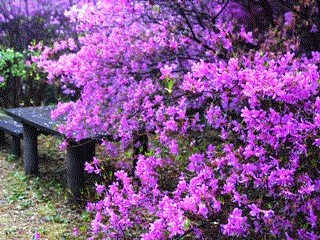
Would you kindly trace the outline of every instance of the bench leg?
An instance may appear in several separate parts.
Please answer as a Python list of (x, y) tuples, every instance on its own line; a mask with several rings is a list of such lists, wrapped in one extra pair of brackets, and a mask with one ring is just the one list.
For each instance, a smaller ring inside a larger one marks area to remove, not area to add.
[(11, 150), (13, 155), (15, 155), (19, 157), (21, 156), (20, 138), (21, 137), (19, 137), (12, 135), (12, 150)]
[(82, 197), (81, 191), (83, 190), (85, 178), (84, 164), (86, 161), (91, 162), (93, 158), (94, 154), (95, 143), (92, 141), (88, 143), (84, 142), (79, 142), (75, 143), (70, 141), (67, 148), (68, 168), (67, 176), (68, 180), (68, 185), (72, 195), (70, 196), (69, 201), (72, 202), (78, 202)]
[(3, 130), (0, 130), (0, 146), (4, 146), (5, 144), (5, 135)]
[(24, 142), (23, 149), (23, 154), (25, 165), (25, 173), (28, 174), (38, 174), (38, 160), (37, 139), (38, 133), (37, 129), (31, 126), (24, 124), (23, 125), (23, 133), (24, 139), (23, 144)]

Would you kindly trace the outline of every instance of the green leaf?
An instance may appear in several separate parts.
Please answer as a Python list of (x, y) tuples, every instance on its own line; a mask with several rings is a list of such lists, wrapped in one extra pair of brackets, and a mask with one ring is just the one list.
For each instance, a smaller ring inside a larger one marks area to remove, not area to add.
[(165, 88), (168, 92), (170, 95), (172, 93), (172, 89)]
[(169, 78), (171, 77), (166, 77), (166, 79), (168, 83), (168, 87), (166, 88), (165, 88), (169, 93), (170, 95), (172, 92), (172, 91), (174, 83), (174, 79)]
[(188, 219), (187, 218), (184, 224), (185, 231), (186, 229), (187, 231), (190, 227), (191, 223), (192, 222)]
[(160, 6), (158, 5), (153, 5), (153, 10), (159, 13), (160, 13)]

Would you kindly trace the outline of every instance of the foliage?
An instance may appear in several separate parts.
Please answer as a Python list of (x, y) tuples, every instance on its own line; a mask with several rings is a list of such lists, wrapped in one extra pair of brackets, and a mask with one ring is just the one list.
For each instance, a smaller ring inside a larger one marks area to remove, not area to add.
[(0, 51), (0, 69), (1, 75), (4, 79), (2, 87), (3, 86), (5, 86), (5, 81), (8, 81), (9, 78), (14, 77), (21, 77), (21, 78), (25, 77), (25, 67), (23, 54), (22, 54), (11, 49), (5, 48), (1, 48)]
[[(0, 76), (2, 80), (0, 84), (1, 88), (0, 98), (1, 98), (1, 106), (17, 105), (20, 97), (22, 93), (22, 82), (26, 77), (26, 69), (25, 62), (23, 54), (22, 54), (11, 49), (1, 48), (0, 51)], [(14, 92), (16, 94), (11, 94)]]
[(0, 83), (2, 87), (1, 96), (1, 105), (4, 107), (16, 107), (23, 103), (24, 106), (39, 105), (43, 102), (46, 104), (57, 102), (57, 98), (63, 98), (58, 87), (50, 86), (43, 81), (47, 76), (37, 68), (35, 64), (28, 66), (23, 62), (27, 60), (27, 65), (31, 65), (30, 60), (31, 55), (39, 55), (39, 53), (28, 51), (28, 47), (31, 43), (35, 47), (35, 43), (41, 41), (46, 44), (53, 44), (54, 40), (62, 36), (67, 36), (74, 37), (77, 44), (77, 38), (74, 28), (66, 16), (64, 16), (64, 11), (74, 4), (79, 4), (83, 1), (62, 0), (58, 1), (38, 0), (31, 0), (27, 1), (21, 0), (5, 0), (0, 2), (0, 42), (2, 47), (1, 54), (3, 56), (2, 63)]
[(41, 51), (37, 50), (37, 46), (41, 46), (41, 43), (36, 44), (35, 41), (28, 51), (26, 50), (21, 53), (9, 48), (1, 47), (0, 50), (0, 81), (1, 92), (0, 92), (1, 106), (5, 108), (12, 107), (17, 107), (21, 105), (25, 106), (29, 106), (33, 105), (38, 106), (43, 103), (47, 105), (50, 104), (55, 103), (59, 100), (64, 101), (71, 98), (63, 96), (58, 85), (51, 85), (46, 82), (47, 73), (39, 69), (36, 64), (31, 62), (31, 59), (41, 56)]
[[(78, 23), (80, 51), (72, 52), (75, 47), (74, 41), (68, 39), (55, 43), (54, 48), (44, 47), (43, 54), (35, 61), (47, 71), (50, 82), (60, 81), (68, 93), (68, 84), (73, 84), (81, 90), (81, 98), (77, 101), (59, 105), (52, 117), (68, 113), (68, 122), (58, 128), (68, 137), (75, 136), (79, 140), (91, 134), (108, 133), (121, 141), (115, 142), (107, 139), (103, 142), (106, 158), (118, 161), (118, 170), (114, 174), (116, 180), (108, 186), (97, 185), (97, 191), (103, 199), (95, 203), (88, 204), (87, 210), (95, 215), (92, 225), (93, 238), (104, 237), (118, 239), (134, 238), (151, 239), (181, 238), (187, 235), (197, 238), (211, 238), (226, 239), (233, 237), (248, 239), (258, 239), (262, 235), (267, 239), (317, 239), (320, 235), (318, 226), (320, 181), (318, 156), (319, 152), (320, 99), (319, 92), (319, 73), (320, 53), (309, 51), (306, 56), (299, 49), (299, 32), (293, 23), (299, 18), (281, 11), (265, 21), (270, 24), (268, 30), (252, 33), (237, 23), (225, 21), (232, 12), (229, 1), (128, 1), (101, 0), (96, 4), (85, 4), (81, 7), (74, 6), (67, 15), (73, 21)], [(100, 173), (100, 159), (94, 159), (93, 163), (86, 163), (86, 171)], [(136, 159), (130, 148), (143, 148)], [(266, 1), (250, 1), (258, 3), (267, 14)], [(248, 1), (234, 1), (233, 4), (243, 4)], [(149, 145), (145, 148), (145, 135), (149, 140)], [(133, 165), (123, 161), (131, 157)], [(239, 14), (238, 23), (242, 20)]]

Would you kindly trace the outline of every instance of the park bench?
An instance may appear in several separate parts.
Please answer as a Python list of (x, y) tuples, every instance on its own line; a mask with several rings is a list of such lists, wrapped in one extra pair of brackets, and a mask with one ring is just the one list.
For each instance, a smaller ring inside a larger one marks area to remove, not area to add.
[[(19, 129), (23, 136), (23, 157), (25, 168), (25, 174), (38, 174), (38, 160), (37, 137), (40, 133), (43, 134), (53, 135), (59, 138), (65, 138), (65, 136), (57, 130), (57, 126), (61, 123), (63, 123), (67, 120), (63, 117), (54, 121), (51, 117), (51, 111), (57, 107), (55, 106), (48, 106), (44, 107), (27, 107), (7, 109), (4, 112), (18, 122)], [(84, 162), (91, 162), (95, 153), (95, 146), (99, 137), (100, 136), (94, 135), (80, 141), (75, 141), (72, 137), (67, 139), (68, 143), (67, 150), (67, 177), (69, 189), (72, 194), (69, 199), (70, 201), (81, 199), (81, 190), (84, 185)], [(4, 128), (8, 130), (8, 127)]]
[[(40, 133), (52, 135), (62, 139), (67, 138), (57, 130), (57, 126), (62, 123), (65, 123), (66, 119), (65, 116), (55, 120), (51, 119), (51, 111), (57, 107), (55, 106), (47, 106), (45, 107), (35, 107), (15, 108), (3, 110), (7, 115), (11, 117), (6, 123), (4, 120), (2, 125), (0, 120), (0, 126), (4, 126), (3, 130), (15, 136), (19, 136), (19, 144), (17, 139), (16, 145), (20, 146), (20, 139), (23, 133), (23, 158), (25, 166), (25, 174), (38, 174), (38, 162), (37, 137)], [(69, 200), (73, 201), (81, 198), (81, 190), (84, 185), (84, 181), (85, 173), (84, 168), (85, 162), (91, 162), (95, 154), (95, 146), (100, 143), (101, 139), (103, 138), (109, 141), (121, 141), (118, 138), (114, 139), (113, 136), (105, 133), (95, 134), (79, 141), (75, 141), (73, 137), (66, 139), (68, 143), (67, 148), (67, 177), (69, 190), (72, 194), (69, 199)], [(143, 129), (134, 134), (135, 136), (133, 142), (133, 153), (134, 157), (133, 166), (135, 167), (137, 160), (137, 156), (142, 153), (147, 151), (147, 137)], [(142, 145), (142, 149), (138, 147), (135, 147), (135, 143), (139, 141)], [(15, 122), (16, 119), (19, 123)]]
[(5, 134), (10, 135), (12, 140), (11, 147), (11, 154), (15, 155), (19, 157), (21, 156), (21, 154), (20, 139), (23, 138), (23, 129), (22, 124), (21, 124), (14, 120), (10, 117), (5, 115), (6, 114), (1, 114), (0, 117), (0, 145), (4, 145), (5, 143)]

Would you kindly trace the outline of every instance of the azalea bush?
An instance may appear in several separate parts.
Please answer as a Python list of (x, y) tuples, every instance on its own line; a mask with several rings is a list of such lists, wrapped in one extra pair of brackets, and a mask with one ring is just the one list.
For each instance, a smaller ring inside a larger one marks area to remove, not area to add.
[[(91, 163), (86, 163), (86, 171), (102, 174), (105, 161), (113, 164), (116, 171), (110, 175), (111, 183), (98, 184), (96, 189), (101, 199), (87, 205), (87, 210), (95, 216), (92, 222), (92, 239), (104, 238), (119, 239), (181, 239), (185, 236), (196, 238), (217, 239), (243, 238), (252, 239), (318, 239), (320, 235), (318, 221), (320, 208), (319, 139), (320, 112), (319, 73), (320, 53), (311, 51), (307, 55), (300, 51), (299, 37), (294, 38), (295, 30), (292, 25), (296, 18), (286, 19), (285, 11), (269, 15), (269, 29), (259, 32), (249, 32), (250, 25), (240, 25), (242, 14), (247, 14), (244, 10), (234, 21), (230, 20), (236, 6), (244, 6), (244, 1), (173, 1), (100, 1), (73, 7), (66, 15), (77, 24), (81, 49), (74, 51), (76, 44), (72, 38), (57, 42), (53, 48), (43, 47), (42, 56), (32, 59), (48, 73), (48, 82), (60, 83), (65, 92), (72, 95), (76, 92), (70, 86), (80, 89), (81, 96), (77, 101), (61, 104), (51, 116), (68, 115), (67, 123), (58, 127), (67, 137), (75, 136), (78, 141), (92, 134), (109, 133), (114, 137), (103, 141), (105, 159), (96, 159)], [(263, 11), (267, 12), (266, 1), (258, 1)]]
[[(88, 1), (78, 0), (58, 0), (54, 1), (50, 0), (3, 0), (0, 4), (0, 43), (3, 45), (21, 52), (27, 49), (29, 44), (36, 39), (37, 42), (42, 41), (46, 44), (51, 44), (58, 38), (69, 36), (76, 38), (74, 26), (64, 14), (65, 11), (75, 4), (81, 5), (82, 3)], [(92, 2), (96, 2), (96, 0), (91, 0)]]

